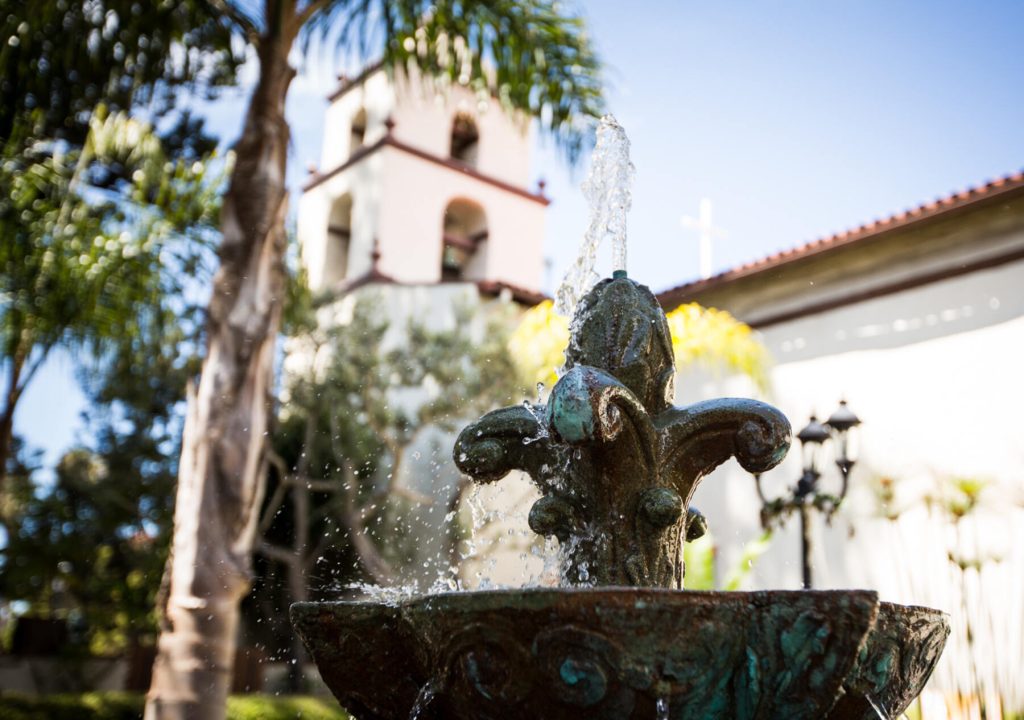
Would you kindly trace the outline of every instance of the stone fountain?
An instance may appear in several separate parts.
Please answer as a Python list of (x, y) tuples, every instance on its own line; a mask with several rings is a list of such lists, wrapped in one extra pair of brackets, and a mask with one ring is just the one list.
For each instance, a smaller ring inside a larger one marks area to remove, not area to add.
[(526, 471), (542, 493), (528, 515), (534, 532), (559, 539), (563, 587), (444, 593), (395, 602), (347, 601), (295, 604), (290, 613), (324, 679), (341, 704), (361, 720), (480, 719), (642, 718), (646, 720), (712, 718), (805, 720), (897, 717), (917, 697), (939, 657), (950, 629), (945, 615), (935, 610), (883, 603), (873, 591), (696, 592), (684, 590), (683, 543), (704, 534), (704, 518), (688, 506), (700, 480), (731, 457), (749, 472), (764, 472), (782, 460), (792, 436), (788, 421), (777, 409), (755, 400), (723, 399), (673, 407), (675, 369), (669, 325), (654, 295), (620, 270), (591, 288), (576, 307), (566, 365), (546, 404), (526, 404), (493, 411), (463, 430), (453, 450), (457, 467), (480, 483), (496, 482), (513, 470)]

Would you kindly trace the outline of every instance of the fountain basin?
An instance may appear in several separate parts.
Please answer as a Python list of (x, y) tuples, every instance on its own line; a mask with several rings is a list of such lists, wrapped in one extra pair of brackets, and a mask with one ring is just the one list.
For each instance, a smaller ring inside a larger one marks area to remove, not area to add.
[(598, 588), (501, 590), (424, 596), (394, 604), (354, 601), (293, 604), (290, 615), (332, 693), (358, 720), (426, 718), (466, 719), (653, 718), (695, 718), (878, 719), (874, 706), (895, 717), (918, 695), (935, 665), (949, 632), (947, 617), (939, 611), (881, 603), (873, 591), (806, 591), (710, 592), (606, 587)]

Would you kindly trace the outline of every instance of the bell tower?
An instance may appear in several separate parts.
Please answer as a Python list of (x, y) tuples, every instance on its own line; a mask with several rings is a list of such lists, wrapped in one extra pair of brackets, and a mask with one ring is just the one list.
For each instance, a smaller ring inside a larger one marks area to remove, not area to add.
[(480, 96), (461, 86), (438, 88), (401, 74), (391, 75), (377, 64), (352, 80), (345, 79), (329, 98), (320, 167), (311, 173), (299, 204), (298, 235), (313, 291), (342, 293), (371, 281), (423, 286), (447, 283), (474, 283), (485, 295), (507, 290), (519, 301), (532, 304), (542, 297), (544, 212), (548, 202), (542, 186), (529, 190), (530, 133), (528, 120), (506, 114), (494, 97)]

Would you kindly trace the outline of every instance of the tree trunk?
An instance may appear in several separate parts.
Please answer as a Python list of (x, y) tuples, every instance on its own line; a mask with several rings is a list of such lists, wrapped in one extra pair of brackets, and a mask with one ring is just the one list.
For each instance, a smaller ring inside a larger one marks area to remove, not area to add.
[(286, 94), (294, 73), (287, 60), (293, 38), (280, 33), (261, 37), (258, 47), (260, 75), (249, 106), (242, 135), (235, 149), (236, 163), (222, 209), (222, 241), (208, 316), (208, 346), (197, 391), (190, 394), (179, 471), (172, 549), (167, 568), (170, 579), (145, 715), (146, 720), (222, 720), (231, 681), (239, 618), (239, 603), (250, 587), (251, 556), (263, 492), (266, 464), (264, 438), (270, 416), (272, 373), (284, 286), (286, 188), (285, 177), (289, 132), (284, 115)]
[[(21, 392), (21, 377), (24, 361), (24, 355), (18, 350), (11, 359), (8, 381), (2, 414), (0, 414), (0, 491), (1, 493), (6, 483), (8, 461), (9, 461), (13, 443), (13, 417)], [(0, 517), (0, 523), (6, 518)]]

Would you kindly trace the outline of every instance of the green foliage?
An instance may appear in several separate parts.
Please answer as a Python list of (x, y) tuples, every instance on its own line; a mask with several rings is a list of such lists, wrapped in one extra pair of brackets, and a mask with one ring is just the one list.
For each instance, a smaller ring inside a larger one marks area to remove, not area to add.
[[(34, 475), (41, 469), (41, 459), (42, 451), (30, 449), (24, 443), (20, 437), (14, 436), (12, 439), (10, 456), (8, 460), (6, 479), (4, 491), (0, 493), (0, 518), (13, 516), (21, 512), (25, 505), (34, 498)], [(0, 573), (4, 569), (0, 565)]]
[(315, 4), (321, 8), (306, 26), (306, 37), (327, 37), (345, 48), (360, 47), (366, 56), (374, 40), (380, 39), (385, 64), (399, 68), (415, 68), (421, 75), (435, 79), (442, 88), (458, 84), (475, 92), (484, 103), (495, 97), (504, 110), (536, 119), (573, 161), (592, 134), (592, 120), (600, 116), (604, 108), (601, 65), (588, 36), (583, 18), (570, 14), (565, 4), (546, 0), (331, 0)]
[(552, 300), (545, 300), (525, 312), (516, 327), (510, 338), (509, 349), (519, 368), (526, 385), (541, 383), (552, 388), (558, 379), (558, 373), (565, 362), (565, 351), (569, 343), (569, 320), (555, 311)]
[[(126, 111), (143, 104), (152, 118), (165, 117), (184, 89), (197, 88), (206, 93), (234, 81), (235, 71), (243, 58), (232, 53), (230, 28), (223, 23), (213, 4), (200, 0), (177, 0), (173, 2), (138, 2), (134, 0), (98, 0), (89, 3), (70, 0), (17, 0), (3, 3), (0, 21), (0, 135), (9, 155), (39, 140), (62, 140), (76, 147), (84, 141), (91, 111), (101, 101), (116, 111)], [(185, 114), (167, 132), (177, 147), (192, 145), (203, 135), (182, 130), (196, 127)], [(191, 154), (200, 154), (213, 148), (206, 146)]]
[[(5, 693), (0, 699), (0, 720), (138, 720), (142, 714), (145, 699), (142, 695), (123, 693), (89, 693), (78, 695), (29, 696)], [(349, 716), (330, 699), (307, 697), (289, 697), (283, 698), (254, 695), (229, 697), (227, 709), (227, 720), (293, 720), (298, 717), (307, 720), (346, 720)]]
[[(363, 298), (355, 304), (350, 321), (322, 330), (314, 330), (293, 340), (295, 348), (315, 354), (323, 364), (292, 375), (287, 381), (288, 404), (282, 428), (313, 413), (323, 419), (316, 425), (333, 429), (327, 446), (316, 449), (320, 459), (337, 466), (343, 459), (358, 469), (371, 470), (382, 455), (399, 453), (421, 432), (431, 426), (449, 432), (456, 430), (459, 421), (509, 401), (520, 391), (515, 367), (507, 349), (507, 318), (493, 317), (473, 333), (472, 308), (456, 308), (453, 326), (436, 331), (419, 321), (410, 321), (400, 342), (385, 343), (389, 324), (378, 314), (376, 298)], [(424, 402), (403, 402), (402, 397), (423, 392)], [(324, 464), (313, 460), (313, 467)]]
[(711, 535), (708, 531), (701, 537), (691, 542), (685, 543), (683, 548), (685, 566), (684, 585), (687, 590), (715, 590), (714, 574), (715, 564), (715, 546)]
[[(0, 358), (5, 385), (0, 416), (0, 490), (6, 472), (15, 409), (24, 390), (52, 348), (58, 346), (107, 352), (112, 344), (133, 343), (143, 326), (155, 322), (147, 311), (166, 316), (166, 307), (152, 301), (169, 293), (173, 276), (194, 284), (199, 254), (188, 242), (168, 242), (173, 236), (193, 241), (216, 222), (220, 181), (203, 177), (215, 141), (202, 131), (202, 123), (174, 107), (186, 90), (210, 93), (232, 81), (243, 56), (233, 52), (231, 30), (206, 0), (148, 3), (131, 0), (32, 0), (14, 0), (0, 12)], [(158, 130), (128, 117), (139, 108)]]
[(903, 509), (897, 503), (896, 482), (891, 476), (879, 475), (870, 477), (867, 483), (874, 499), (874, 509), (877, 515), (893, 522), (899, 519)]
[[(295, 512), (308, 492), (309, 538), (299, 538), (307, 585), (313, 597), (336, 598), (339, 587), (361, 579), (382, 583), (410, 581), (422, 570), (421, 542), (425, 532), (456, 544), (461, 536), (454, 510), (461, 488), (451, 488), (459, 477), (450, 458), (450, 434), (468, 419), (524, 396), (507, 347), (509, 320), (504, 306), (492, 309), (490, 318), (471, 320), (470, 308), (457, 308), (453, 324), (438, 330), (413, 320), (399, 333), (380, 316), (377, 297), (362, 295), (348, 318), (331, 327), (319, 328), (306, 319), (297, 325), (308, 329), (289, 340), (292, 366), (285, 379), (285, 396), (273, 442), (276, 470), (270, 474), (262, 525), (264, 543), (293, 554), (300, 519)], [(279, 611), (294, 599), (283, 575), (285, 565), (268, 557), (265, 546), (256, 568), (260, 577), (252, 595), (262, 620), (254, 629), (266, 642), (285, 648), (291, 630)], [(432, 489), (405, 485), (409, 478), (443, 479)], [(358, 549), (350, 539), (353, 532), (369, 540), (369, 545)], [(421, 454), (411, 447), (425, 437), (431, 450)], [(450, 556), (436, 558), (438, 568), (448, 567)]]
[[(33, 615), (67, 618), (73, 631), (72, 643), (64, 649), (67, 654), (107, 654), (125, 649), (128, 644), (156, 632), (152, 609), (166, 551), (173, 480), (167, 471), (140, 480), (123, 471), (113, 473), (104, 456), (77, 449), (66, 454), (58, 466), (54, 483), (35, 492), (20, 483), (11, 485), (21, 497), (19, 512), (11, 514), (0, 574), (0, 592), (7, 599), (28, 602)], [(110, 459), (123, 459), (123, 454), (111, 453)]]
[(295, 718), (306, 720), (345, 720), (349, 717), (332, 698), (294, 697), (271, 697), (251, 695), (247, 696), (234, 696), (228, 699), (227, 720), (291, 720)]
[[(426, 74), (469, 86), (482, 95), (495, 95), (506, 108), (540, 118), (543, 126), (550, 131), (573, 158), (591, 130), (581, 121), (601, 115), (603, 103), (598, 61), (587, 36), (582, 18), (566, 15), (566, 8), (548, 0), (490, 0), (486, 2), (404, 0), (388, 3), (383, 16), (386, 35), (385, 57), (396, 64), (413, 64)], [(487, 62), (493, 63), (493, 73), (485, 67)]]
[[(684, 585), (687, 590), (715, 590), (715, 560), (718, 549), (710, 532), (697, 540), (684, 545), (685, 573)], [(765, 531), (761, 536), (745, 545), (739, 561), (729, 572), (721, 589), (728, 591), (738, 591), (756, 563), (770, 546), (772, 535), (771, 531)]]
[(203, 322), (195, 297), (209, 276), (225, 164), (212, 158), (170, 158), (150, 126), (101, 107), (91, 117), (89, 134), (79, 150), (21, 155), (0, 164), (1, 267), (0, 347), (10, 390), (3, 413), (9, 419), (22, 392), (53, 347), (84, 349), (95, 362), (82, 371), (91, 402), (88, 417), (92, 449), (74, 449), (61, 460), (54, 483), (36, 488), (28, 479), (11, 479), (0, 495), (9, 540), (0, 552), (0, 593), (7, 600), (27, 601), (33, 614), (62, 614), (81, 626), (80, 651), (113, 652), (154, 632), (153, 606), (169, 535), (182, 402), (186, 379), (197, 372)]
[(713, 308), (705, 308), (696, 303), (686, 303), (667, 313), (667, 319), (671, 331), (676, 364), (680, 369), (699, 364), (716, 371), (722, 370), (743, 374), (750, 378), (760, 392), (766, 394), (770, 391), (769, 370), (772, 363), (771, 356), (756, 334), (749, 326), (733, 317), (730, 313)]
[(0, 356), (7, 385), (0, 427), (0, 462), (4, 462), (12, 417), (18, 401), (37, 370), (55, 347), (85, 350), (89, 357), (113, 363), (147, 363), (138, 351), (153, 348), (152, 336), (172, 334), (178, 318), (188, 311), (189, 299), (207, 276), (219, 211), (219, 193), (228, 165), (209, 156), (196, 159), (171, 158), (150, 126), (101, 107), (91, 117), (89, 134), (81, 148), (61, 151), (54, 144), (0, 160)]
[(979, 478), (963, 477), (953, 477), (946, 481), (939, 501), (941, 506), (954, 522), (970, 514), (977, 508), (984, 490), (991, 484), (987, 481)]
[(0, 698), (0, 720), (137, 720), (141, 717), (144, 701), (143, 696), (127, 693), (89, 693), (78, 695), (65, 695), (33, 696), (5, 693)]
[(738, 564), (732, 569), (724, 584), (724, 589), (730, 591), (739, 590), (743, 581), (749, 574), (757, 560), (765, 553), (770, 546), (772, 535), (772, 530), (766, 530), (761, 536), (745, 545)]
[[(0, 312), (0, 345), (5, 360), (20, 357), (30, 361), (35, 350), (44, 352), (59, 344), (91, 344), (93, 350), (138, 331), (142, 309), (159, 304), (162, 297), (180, 294), (189, 276), (197, 272), (216, 223), (223, 172), (206, 173), (209, 159), (170, 161), (149, 125), (100, 109), (95, 113), (85, 147), (79, 152), (12, 158), (0, 164), (0, 265), (3, 269), (0, 292), (5, 301)], [(111, 180), (111, 168), (115, 168), (124, 179)]]

